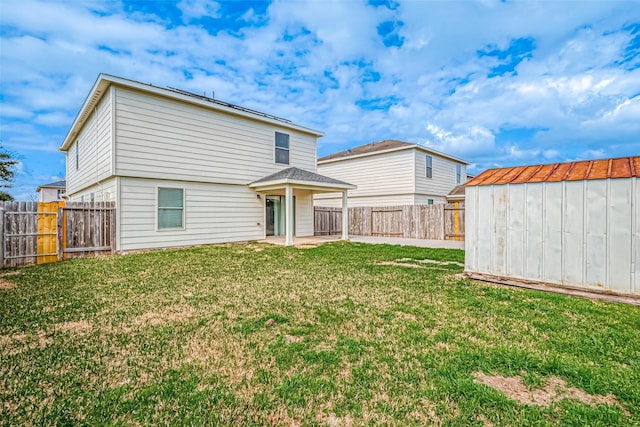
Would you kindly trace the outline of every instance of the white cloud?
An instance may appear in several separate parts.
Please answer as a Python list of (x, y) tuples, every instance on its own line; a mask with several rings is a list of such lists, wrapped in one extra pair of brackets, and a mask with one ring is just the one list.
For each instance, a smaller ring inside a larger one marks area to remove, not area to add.
[(181, 10), (184, 21), (187, 22), (194, 19), (199, 19), (203, 17), (216, 18), (220, 17), (219, 11), (220, 9), (220, 4), (216, 2), (207, 0), (182, 0), (177, 3), (177, 7)]

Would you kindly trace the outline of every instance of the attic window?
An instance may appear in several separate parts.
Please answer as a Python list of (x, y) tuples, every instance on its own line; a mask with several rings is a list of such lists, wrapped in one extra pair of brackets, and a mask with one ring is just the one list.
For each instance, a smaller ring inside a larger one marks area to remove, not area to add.
[(461, 183), (462, 179), (462, 166), (458, 164), (457, 166), (456, 164), (456, 183), (459, 184)]
[(284, 164), (289, 165), (289, 157), (290, 151), (289, 140), (289, 136), (290, 135), (278, 132), (275, 132), (275, 163), (280, 164)]

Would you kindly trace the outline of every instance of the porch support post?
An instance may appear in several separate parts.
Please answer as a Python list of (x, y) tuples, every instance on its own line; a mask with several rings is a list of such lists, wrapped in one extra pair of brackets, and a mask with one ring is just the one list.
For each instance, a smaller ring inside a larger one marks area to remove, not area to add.
[(293, 245), (293, 219), (294, 215), (293, 208), (293, 190), (291, 186), (287, 184), (285, 192), (285, 246), (289, 246)]
[(349, 240), (349, 232), (348, 234), (349, 226), (348, 203), (347, 190), (342, 192), (342, 235), (341, 240)]

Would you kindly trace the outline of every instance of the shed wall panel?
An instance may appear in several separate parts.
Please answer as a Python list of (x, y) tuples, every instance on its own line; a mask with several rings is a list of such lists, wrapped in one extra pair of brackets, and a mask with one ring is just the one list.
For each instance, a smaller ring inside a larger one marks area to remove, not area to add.
[(491, 200), (493, 205), (492, 231), (491, 238), (492, 238), (491, 269), (498, 275), (506, 275), (507, 235), (507, 209), (509, 197), (509, 186), (493, 186), (493, 192)]
[[(639, 294), (637, 267), (640, 263), (640, 206), (640, 191), (636, 178), (611, 179), (474, 186), (467, 188), (467, 217), (465, 271), (529, 280), (629, 293)], [(503, 250), (502, 239), (506, 232), (506, 251)]]
[(543, 276), (542, 272), (544, 255), (544, 244), (542, 219), (544, 216), (543, 191), (543, 184), (535, 183), (525, 184), (525, 222), (526, 234), (525, 253), (525, 276), (533, 280), (542, 280)]
[(563, 281), (567, 283), (584, 283), (585, 258), (584, 256), (585, 246), (585, 211), (584, 207), (585, 201), (585, 194), (584, 189), (585, 181), (567, 181), (565, 184), (565, 194), (564, 209), (563, 248), (564, 272)]
[(544, 249), (543, 281), (553, 283), (561, 283), (562, 279), (562, 249), (563, 245), (562, 234), (563, 217), (562, 212), (562, 203), (563, 191), (562, 182), (558, 185), (544, 185), (544, 204), (545, 208), (543, 213), (542, 222), (544, 230)]
[(492, 253), (493, 217), (493, 200), (492, 187), (478, 187), (477, 212), (477, 216), (478, 226), (476, 230), (476, 234), (479, 248), (485, 248), (482, 250), (478, 250), (477, 263), (478, 272), (488, 272), (492, 271)]
[(478, 230), (478, 224), (477, 216), (479, 211), (478, 206), (478, 199), (479, 187), (468, 187), (465, 191), (465, 265), (468, 270), (473, 271), (479, 271), (477, 257), (478, 259), (478, 238), (477, 234)]
[(604, 288), (607, 279), (606, 268), (606, 256), (604, 256), (603, 249), (606, 248), (607, 241), (606, 237), (607, 229), (607, 184), (605, 180), (598, 180), (596, 181), (586, 181), (586, 270), (585, 285), (595, 287)]
[(525, 238), (525, 186), (509, 186), (509, 202), (507, 206), (508, 211), (507, 213), (509, 220), (507, 234), (507, 255), (506, 274), (515, 277), (524, 277), (526, 253)]
[(608, 219), (609, 230), (608, 237), (609, 256), (608, 283), (610, 284), (609, 289), (617, 291), (624, 291), (630, 289), (631, 285), (631, 276), (629, 268), (631, 261), (632, 234), (630, 232), (632, 225), (632, 211), (629, 205), (632, 194), (632, 188), (625, 182), (618, 182), (621, 180), (609, 180), (609, 201), (608, 206), (609, 210)]

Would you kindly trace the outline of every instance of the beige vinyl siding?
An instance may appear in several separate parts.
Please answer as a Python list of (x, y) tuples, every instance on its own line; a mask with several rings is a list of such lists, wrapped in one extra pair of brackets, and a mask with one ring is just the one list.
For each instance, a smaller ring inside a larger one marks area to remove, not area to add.
[(314, 235), (313, 199), (313, 195), (310, 191), (300, 190), (294, 190), (296, 211), (295, 216), (295, 233), (297, 237), (312, 236)]
[[(428, 154), (420, 150), (412, 150), (415, 156), (415, 192), (418, 200), (435, 199), (439, 199), (444, 203), (446, 195), (457, 185), (456, 180), (456, 165), (461, 165), (462, 183), (466, 181), (466, 165), (454, 161), (434, 154)], [(426, 178), (426, 156), (432, 156), (432, 178)]]
[[(406, 194), (413, 193), (413, 177), (414, 171), (412, 150), (403, 150), (383, 154), (326, 163), (318, 165), (318, 173), (336, 179), (356, 185), (357, 189), (349, 191), (349, 196), (353, 198), (371, 196), (384, 196)], [(318, 200), (324, 197), (320, 194)]]
[(437, 196), (427, 195), (416, 194), (414, 198), (414, 203), (412, 204), (429, 204), (429, 200), (433, 200), (434, 205), (435, 204), (440, 203), (446, 203), (446, 198), (441, 196)]
[[(121, 176), (155, 178), (163, 179), (169, 177), (176, 180), (238, 184), (247, 184), (265, 176), (291, 166), (311, 171), (315, 171), (316, 149), (316, 136), (234, 115), (118, 87), (116, 91), (116, 174)], [(274, 145), (275, 131), (290, 134), (290, 165), (276, 164), (274, 160)]]
[[(66, 172), (67, 182), (67, 194), (73, 196), (78, 192), (91, 185), (110, 176), (112, 171), (112, 113), (110, 93), (106, 93), (80, 132), (76, 140), (67, 152)], [(79, 143), (79, 167), (76, 171), (76, 147)]]
[[(136, 249), (207, 244), (237, 241), (256, 240), (264, 238), (264, 208), (263, 199), (258, 199), (255, 192), (245, 186), (131, 178), (120, 178), (119, 222), (120, 244), (117, 249), (123, 251)], [(157, 204), (156, 200), (158, 187), (180, 188), (184, 189), (184, 229), (157, 230)]]
[[(414, 204), (414, 195), (412, 194), (377, 196), (352, 197), (349, 191), (348, 202), (348, 207), (370, 207), (387, 206), (410, 205)], [(314, 206), (325, 207), (342, 207), (342, 196), (338, 193), (334, 194), (332, 193), (325, 195), (316, 195), (314, 201)], [(319, 196), (325, 196), (322, 198)]]
[(116, 201), (116, 181), (115, 177), (101, 181), (101, 182), (85, 188), (70, 195), (69, 202), (79, 202), (83, 201), (82, 197), (84, 196), (84, 202), (91, 202), (91, 193), (94, 193), (94, 202), (111, 201)]

